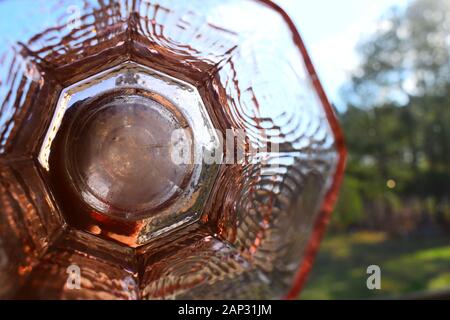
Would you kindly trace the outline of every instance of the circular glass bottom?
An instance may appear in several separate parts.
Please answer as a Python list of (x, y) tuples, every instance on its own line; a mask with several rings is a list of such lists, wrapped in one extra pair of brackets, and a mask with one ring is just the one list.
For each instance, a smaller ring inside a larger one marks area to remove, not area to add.
[[(178, 164), (170, 160), (172, 131), (185, 127), (185, 120), (164, 105), (148, 97), (137, 95), (117, 95), (88, 104), (79, 110), (73, 119), (66, 139), (67, 170), (75, 186), (85, 202), (101, 212), (125, 217), (138, 218), (139, 215), (159, 208), (181, 193), (190, 175), (190, 168), (188, 164)], [(192, 142), (190, 137), (182, 142), (188, 144)]]

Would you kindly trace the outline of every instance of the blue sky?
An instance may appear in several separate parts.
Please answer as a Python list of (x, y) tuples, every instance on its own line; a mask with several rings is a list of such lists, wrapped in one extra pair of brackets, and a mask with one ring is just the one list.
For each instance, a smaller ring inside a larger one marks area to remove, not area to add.
[(329, 96), (336, 104), (339, 109), (343, 108), (339, 98), (339, 88), (346, 82), (350, 70), (356, 67), (358, 63), (358, 58), (355, 48), (359, 40), (374, 30), (377, 19), (392, 6), (406, 6), (411, 0), (274, 0), (285, 9), (295, 22), (305, 42), (323, 85)]
[[(404, 6), (412, 0), (273, 0), (286, 10), (293, 19), (305, 41), (307, 47), (327, 93), (333, 102), (337, 105), (338, 109), (343, 109), (339, 96), (339, 90), (348, 78), (349, 72), (357, 66), (358, 58), (355, 48), (359, 40), (374, 30), (377, 19), (392, 6)], [(0, 30), (17, 29), (10, 21), (14, 21), (20, 25), (25, 22), (16, 17), (22, 12), (13, 9), (19, 3), (14, 0), (2, 4), (13, 6), (9, 8), (4, 6), (0, 13)], [(32, 5), (29, 10), (37, 10)], [(37, 0), (38, 3), (47, 0)]]

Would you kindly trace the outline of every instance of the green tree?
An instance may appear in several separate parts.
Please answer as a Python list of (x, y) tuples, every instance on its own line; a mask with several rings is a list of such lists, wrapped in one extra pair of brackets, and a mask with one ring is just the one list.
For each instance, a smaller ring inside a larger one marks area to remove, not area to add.
[[(352, 205), (339, 202), (337, 209), (338, 215), (348, 224), (350, 215), (342, 212), (351, 210), (360, 212), (362, 206), (367, 213), (371, 208), (382, 212), (383, 220), (405, 206), (407, 198), (414, 197), (422, 199), (424, 203), (430, 199), (435, 203), (448, 203), (450, 191), (450, 13), (450, 0), (415, 0), (405, 9), (394, 8), (380, 19), (376, 31), (362, 42), (358, 48), (361, 58), (360, 65), (354, 72), (348, 85), (343, 88), (344, 99), (348, 105), (346, 112), (341, 116), (350, 156), (347, 172), (348, 176), (343, 193), (347, 199), (351, 199)], [(360, 214), (355, 212), (355, 220), (361, 220)], [(345, 188), (354, 188), (354, 192), (350, 192)]]

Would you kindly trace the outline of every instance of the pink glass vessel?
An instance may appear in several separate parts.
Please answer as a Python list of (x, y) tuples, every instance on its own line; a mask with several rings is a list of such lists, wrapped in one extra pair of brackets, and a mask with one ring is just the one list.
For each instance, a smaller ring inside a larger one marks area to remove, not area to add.
[[(333, 206), (343, 174), (346, 153), (340, 128), (299, 35), (289, 16), (275, 4), (265, 0), (158, 1), (140, 0), (78, 0), (30, 1), (0, 1), (0, 37), (3, 45), (0, 49), (0, 298), (55, 299), (261, 299), (296, 298), (307, 276)], [(236, 134), (235, 149), (221, 143), (229, 132)], [(174, 149), (184, 157), (182, 162), (173, 161)], [(204, 154), (215, 154), (217, 162), (205, 161)], [(174, 140), (173, 132), (184, 132)], [(245, 138), (238, 139), (237, 134), (244, 132)]]

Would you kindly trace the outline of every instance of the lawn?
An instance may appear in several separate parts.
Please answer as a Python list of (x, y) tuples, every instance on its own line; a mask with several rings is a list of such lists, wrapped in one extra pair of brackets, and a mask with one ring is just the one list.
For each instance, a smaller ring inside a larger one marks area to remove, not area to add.
[[(304, 299), (354, 299), (399, 297), (409, 294), (435, 290), (450, 289), (450, 236), (403, 239), (388, 239), (384, 233), (376, 232), (358, 232), (341, 236), (329, 234), (324, 240), (307, 283), (300, 297)], [(368, 276), (366, 272), (367, 267), (373, 264), (381, 267), (381, 290), (369, 290), (366, 286), (366, 280)]]

